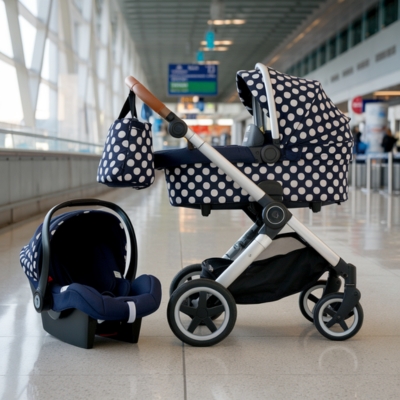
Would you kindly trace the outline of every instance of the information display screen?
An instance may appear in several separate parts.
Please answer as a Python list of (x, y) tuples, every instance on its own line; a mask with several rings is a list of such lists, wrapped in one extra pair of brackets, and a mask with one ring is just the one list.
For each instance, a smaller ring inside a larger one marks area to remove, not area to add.
[(218, 86), (217, 82), (218, 74), (218, 65), (184, 64), (169, 64), (168, 95), (177, 95), (182, 96), (187, 95), (214, 96), (218, 94)]

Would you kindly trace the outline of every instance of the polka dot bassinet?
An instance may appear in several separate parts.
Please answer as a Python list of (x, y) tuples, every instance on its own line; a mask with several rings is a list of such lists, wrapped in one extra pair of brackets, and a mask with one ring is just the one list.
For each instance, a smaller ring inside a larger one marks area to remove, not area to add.
[[(256, 125), (252, 129), (252, 135), (256, 130), (261, 139), (257, 141), (245, 139), (242, 146), (224, 146), (215, 148), (256, 184), (266, 181), (276, 181), (282, 186), (282, 201), (289, 207), (301, 207), (337, 203), (347, 200), (348, 188), (347, 175), (352, 153), (353, 140), (349, 125), (349, 118), (339, 111), (325, 93), (318, 81), (293, 77), (267, 67), (267, 77), (259, 69), (237, 72), (237, 88), (240, 99), (249, 112), (254, 116)], [(247, 192), (197, 150), (181, 149), (156, 152), (155, 164), (156, 168), (164, 169), (169, 192), (170, 202), (173, 206), (182, 206), (198, 208), (203, 204), (208, 204), (213, 208), (239, 208), (248, 203), (254, 201)], [(262, 155), (271, 149), (278, 149), (277, 158), (271, 162)], [(266, 118), (270, 119), (275, 139), (270, 131), (263, 130), (263, 122)]]

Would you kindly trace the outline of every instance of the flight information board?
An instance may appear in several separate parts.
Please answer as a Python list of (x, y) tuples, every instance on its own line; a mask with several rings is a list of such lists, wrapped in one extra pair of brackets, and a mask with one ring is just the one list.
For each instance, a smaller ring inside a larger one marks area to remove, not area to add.
[(182, 96), (186, 95), (213, 96), (217, 95), (218, 91), (218, 85), (217, 81), (218, 75), (218, 66), (213, 64), (209, 65), (191, 64), (169, 64), (168, 95), (177, 95)]

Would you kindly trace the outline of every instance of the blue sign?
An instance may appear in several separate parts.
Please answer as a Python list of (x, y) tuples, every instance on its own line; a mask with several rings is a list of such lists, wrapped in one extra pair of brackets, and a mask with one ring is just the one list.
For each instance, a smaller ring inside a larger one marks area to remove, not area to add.
[(169, 64), (168, 95), (176, 95), (183, 96), (187, 95), (214, 96), (218, 94), (218, 86), (217, 82), (218, 74), (218, 65), (180, 64)]

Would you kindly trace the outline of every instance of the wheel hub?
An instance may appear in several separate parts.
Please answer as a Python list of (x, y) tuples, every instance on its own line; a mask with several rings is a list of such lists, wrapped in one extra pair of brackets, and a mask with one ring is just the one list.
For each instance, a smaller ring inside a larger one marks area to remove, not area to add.
[(202, 319), (204, 319), (208, 317), (208, 314), (207, 309), (203, 308), (197, 310), (196, 316)]

